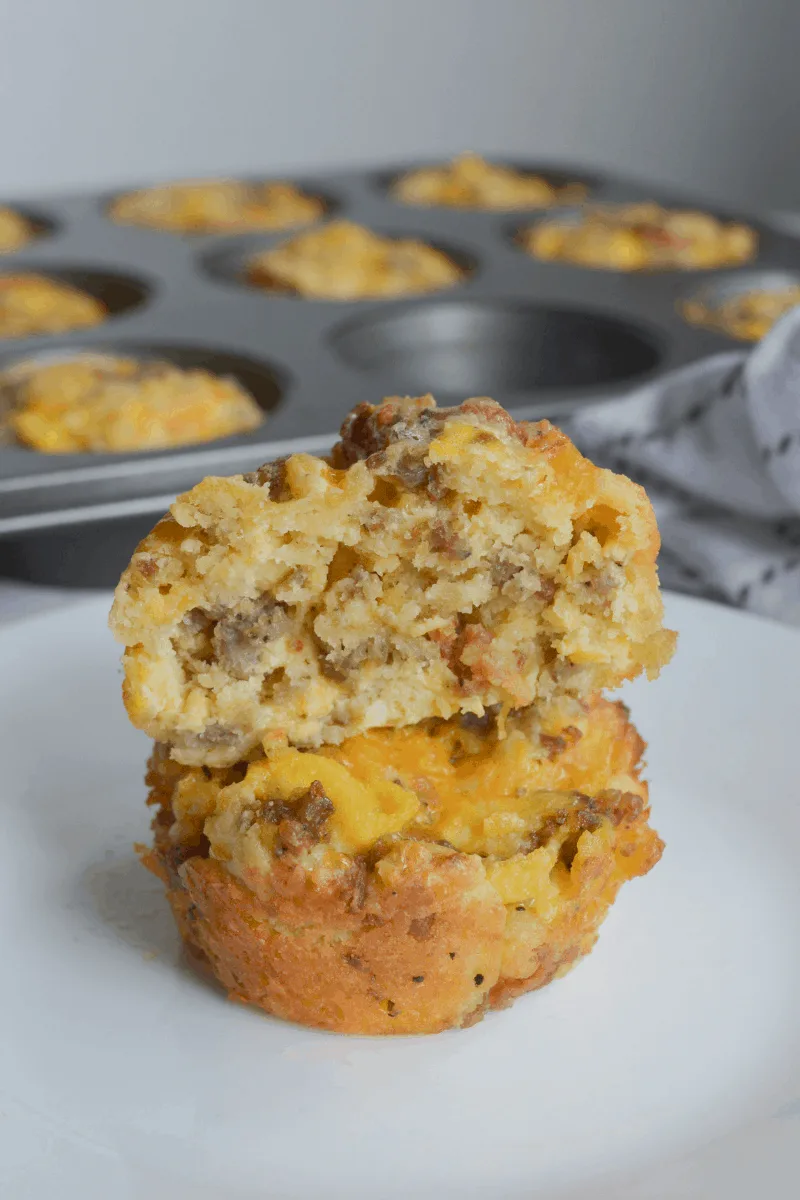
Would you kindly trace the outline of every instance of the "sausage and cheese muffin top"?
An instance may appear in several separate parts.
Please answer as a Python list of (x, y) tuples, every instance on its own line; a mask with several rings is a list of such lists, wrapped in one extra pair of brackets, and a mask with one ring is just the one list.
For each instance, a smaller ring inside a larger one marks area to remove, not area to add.
[(90, 294), (59, 280), (36, 274), (0, 274), (0, 338), (19, 338), (40, 334), (60, 333), (75, 329), (93, 327), (103, 322), (108, 314), (104, 304)]
[(211, 234), (264, 230), (280, 230), (318, 220), (325, 214), (325, 204), (321, 198), (304, 192), (289, 182), (264, 182), (252, 183), (228, 179), (207, 181), (190, 181), (163, 185), (132, 192), (118, 197), (109, 207), (108, 213), (113, 221), (177, 233)]
[(247, 266), (247, 278), (252, 283), (270, 290), (291, 293), (311, 299), (348, 300), (413, 295), (437, 291), (454, 286), (462, 280), (466, 272), (440, 250), (419, 240), (386, 237), (351, 222), (337, 221), (295, 237), (251, 258)]
[(499, 211), (532, 208), (545, 208), (561, 204), (576, 204), (586, 196), (586, 186), (578, 183), (555, 185), (542, 176), (495, 163), (490, 163), (477, 154), (462, 154), (446, 164), (420, 168), (403, 175), (393, 183), (389, 194), (403, 204), (430, 207), (438, 206)]
[(653, 202), (588, 207), (570, 216), (554, 215), (520, 232), (517, 239), (527, 252), (540, 259), (565, 261), (586, 267), (624, 271), (713, 268), (740, 264), (751, 260), (757, 252), (758, 236), (752, 228), (737, 222), (725, 222), (703, 212), (666, 209)]
[(0, 253), (8, 253), (18, 250), (36, 237), (36, 230), (30, 221), (21, 214), (7, 207), (0, 206)]
[(153, 848), (142, 850), (143, 861), (164, 880), (181, 935), (196, 961), (211, 969), (232, 997), (283, 1018), (339, 1032), (370, 1034), (426, 1033), (472, 1024), (485, 1013), (561, 975), (593, 947), (599, 927), (623, 882), (646, 873), (659, 859), (663, 843), (648, 824), (648, 789), (638, 775), (643, 744), (621, 705), (594, 700), (562, 735), (551, 740), (544, 760), (533, 753), (525, 716), (508, 720), (502, 739), (496, 719), (455, 718), (414, 727), (371, 731), (313, 752), (272, 746), (268, 753), (228, 768), (185, 767), (170, 759), (168, 747), (157, 747), (149, 767), (150, 803), (156, 810)]
[(96, 354), (82, 354), (57, 362), (26, 361), (0, 375), (0, 393), (7, 427), (19, 443), (45, 453), (116, 452), (158, 449), (207, 441), (255, 429), (264, 417), (256, 401), (235, 380), (220, 378), (203, 369), (182, 369), (170, 363)]
[(130, 718), (186, 764), (231, 765), (272, 736), (295, 748), (335, 744), (374, 728), (410, 725), (499, 706), (503, 713), (535, 705), (534, 745), (560, 732), (585, 700), (644, 671), (654, 676), (672, 654), (674, 635), (663, 629), (656, 565), (659, 541), (654, 515), (643, 489), (626, 478), (592, 465), (549, 421), (516, 424), (496, 402), (481, 397), (443, 410), (430, 396), (359, 405), (347, 418), (330, 461), (299, 453), (245, 476), (206, 479), (178, 500), (136, 551), (118, 586), (110, 623), (124, 646), (124, 697)]
[(759, 341), (777, 321), (793, 308), (800, 305), (800, 284), (789, 284), (781, 287), (743, 290), (715, 300), (710, 297), (698, 296), (681, 301), (678, 306), (681, 314), (689, 323), (711, 329), (745, 341)]

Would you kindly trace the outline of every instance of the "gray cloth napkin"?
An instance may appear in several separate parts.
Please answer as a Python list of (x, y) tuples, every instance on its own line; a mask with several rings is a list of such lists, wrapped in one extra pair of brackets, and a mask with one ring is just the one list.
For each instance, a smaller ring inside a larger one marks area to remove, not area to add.
[(700, 594), (800, 625), (800, 310), (790, 311), (753, 350), (718, 355), (671, 373), (620, 398), (576, 414), (563, 426), (585, 453), (601, 464), (634, 477), (646, 487), (657, 513), (662, 539), (661, 575), (664, 586)]

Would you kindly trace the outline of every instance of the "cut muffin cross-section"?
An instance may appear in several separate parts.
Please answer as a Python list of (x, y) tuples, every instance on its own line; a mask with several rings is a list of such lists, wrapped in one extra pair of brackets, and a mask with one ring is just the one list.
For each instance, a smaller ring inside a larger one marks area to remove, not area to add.
[(591, 465), (549, 422), (516, 424), (493, 400), (473, 399), (456, 408), (437, 409), (431, 397), (362, 405), (347, 418), (330, 462), (300, 453), (247, 476), (207, 479), (179, 499), (137, 550), (118, 587), (112, 614), (113, 633), (126, 645), (124, 696), (130, 718), (184, 763), (227, 767), (247, 757), (266, 740), (311, 749), (381, 727), (394, 728), (468, 712), (478, 718), (495, 705), (501, 724), (514, 710), (529, 709), (531, 744), (540, 755), (590, 697), (644, 671), (653, 676), (671, 655), (675, 636), (664, 629), (655, 561), (659, 542), (652, 510), (643, 490), (627, 479)]

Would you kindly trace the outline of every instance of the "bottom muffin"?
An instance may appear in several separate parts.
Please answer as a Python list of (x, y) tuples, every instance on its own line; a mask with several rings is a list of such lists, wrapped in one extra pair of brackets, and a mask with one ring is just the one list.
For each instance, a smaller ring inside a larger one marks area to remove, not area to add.
[(294, 1022), (340, 1032), (368, 1034), (426, 1033), (473, 1024), (485, 1013), (563, 974), (594, 945), (599, 927), (623, 882), (652, 869), (664, 845), (648, 824), (647, 788), (637, 772), (644, 746), (621, 704), (598, 700), (552, 742), (548, 760), (531, 756), (525, 713), (487, 720), (453, 719), (405, 729), (375, 731), (308, 753), (275, 744), (265, 756), (230, 768), (184, 767), (170, 760), (168, 748), (157, 745), (148, 768), (149, 803), (156, 807), (153, 848), (140, 848), (144, 863), (164, 880), (178, 927), (194, 960), (212, 972), (233, 998)]

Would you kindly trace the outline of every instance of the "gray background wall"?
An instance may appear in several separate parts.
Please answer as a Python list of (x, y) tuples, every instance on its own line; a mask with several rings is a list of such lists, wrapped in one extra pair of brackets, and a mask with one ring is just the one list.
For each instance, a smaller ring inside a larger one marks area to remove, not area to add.
[(471, 147), (587, 160), (716, 195), (729, 203), (800, 209), (800, 0), (130, 0), (0, 0), (0, 192), (9, 195), (157, 177), (400, 159)]

